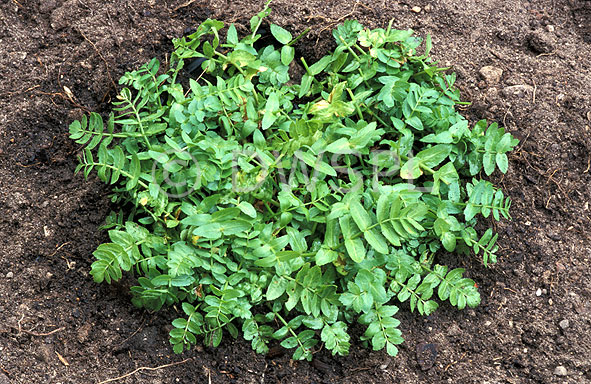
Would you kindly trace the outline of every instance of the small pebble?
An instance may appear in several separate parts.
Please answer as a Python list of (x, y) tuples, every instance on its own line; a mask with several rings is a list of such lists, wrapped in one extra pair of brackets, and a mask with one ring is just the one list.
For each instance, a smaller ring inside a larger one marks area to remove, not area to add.
[(536, 30), (528, 35), (527, 39), (528, 39), (529, 46), (533, 52), (540, 54), (543, 53), (549, 53), (553, 51), (555, 47), (555, 38), (552, 33), (542, 30)]
[(422, 8), (418, 6), (415, 6), (411, 8), (411, 11), (415, 13), (420, 13), (422, 9)]
[(483, 66), (479, 71), (480, 75), (485, 79), (488, 84), (498, 84), (501, 79), (503, 72), (504, 71), (500, 68), (492, 66)]
[(562, 330), (567, 329), (570, 325), (570, 323), (568, 319), (564, 319), (559, 322), (559, 325)]
[(9, 272), (7, 273), (6, 274), (6, 278), (9, 279), (13, 278), (14, 276), (13, 272)]
[(545, 288), (543, 289), (542, 290), (542, 294), (545, 294), (543, 295), (547, 294), (547, 290)]
[[(519, 84), (521, 85), (516, 85), (505, 87), (502, 91), (502, 92), (505, 97), (509, 97), (514, 96), (523, 97), (527, 94), (529, 94), (533, 93), (533, 87), (529, 85), (525, 84)], [(532, 224), (528, 221), (524, 224), (528, 226)]]
[(535, 293), (538, 297), (542, 295), (542, 289), (540, 288), (538, 288)]
[(567, 374), (567, 370), (565, 367), (561, 366), (557, 366), (554, 371), (554, 375), (559, 376), (566, 376)]

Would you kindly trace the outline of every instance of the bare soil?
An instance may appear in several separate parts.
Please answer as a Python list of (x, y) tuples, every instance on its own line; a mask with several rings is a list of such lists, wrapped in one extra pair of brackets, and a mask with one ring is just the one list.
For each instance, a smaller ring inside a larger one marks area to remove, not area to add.
[[(369, 27), (384, 27), (393, 18), (396, 29), (412, 28), (422, 35), (433, 35), (433, 57), (456, 72), (464, 100), (472, 102), (463, 112), (472, 122), (482, 118), (498, 121), (522, 141), (511, 157), (509, 173), (492, 177), (513, 198), (513, 221), (495, 224), (500, 234), (501, 257), (496, 265), (486, 269), (476, 257), (443, 256), (445, 264), (467, 268), (482, 290), (483, 304), (474, 310), (457, 311), (445, 304), (433, 316), (421, 317), (403, 305), (400, 314), (405, 341), (397, 358), (353, 346), (350, 356), (336, 359), (321, 349), (312, 362), (294, 362), (279, 348), (266, 356), (254, 354), (246, 340), (224, 341), (218, 349), (198, 348), (179, 356), (171, 354), (167, 334), (176, 309), (170, 308), (154, 315), (131, 306), (127, 280), (111, 285), (95, 285), (88, 273), (94, 248), (106, 237), (98, 228), (111, 208), (106, 187), (93, 177), (88, 182), (73, 174), (79, 148), (67, 138), (67, 125), (87, 111), (107, 112), (120, 76), (156, 56), (164, 63), (172, 47), (171, 41), (209, 16), (236, 23), (244, 34), (250, 17), (263, 8), (263, 1), (109, 0), (2, 0), (0, 12), (0, 383), (96, 383), (134, 372), (112, 383), (448, 383), (591, 383), (591, 237), (590, 233), (591, 169), (591, 0), (481, 0), (399, 1), (274, 0), (271, 20), (296, 34), (311, 28), (296, 48), (311, 63), (333, 47), (330, 30), (346, 18), (356, 18)], [(486, 65), (503, 69), (499, 80), (487, 76)]]

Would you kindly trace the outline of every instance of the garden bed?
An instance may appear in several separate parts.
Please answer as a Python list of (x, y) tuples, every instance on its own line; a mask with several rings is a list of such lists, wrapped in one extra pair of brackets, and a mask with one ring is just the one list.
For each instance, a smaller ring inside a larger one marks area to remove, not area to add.
[(178, 316), (174, 307), (154, 315), (134, 308), (130, 302), (131, 278), (112, 285), (96, 285), (88, 274), (94, 248), (107, 237), (98, 229), (111, 209), (107, 188), (93, 176), (88, 182), (73, 174), (79, 147), (68, 139), (67, 124), (90, 111), (107, 112), (121, 75), (154, 57), (165, 63), (172, 48), (171, 38), (182, 36), (208, 17), (236, 23), (239, 31), (245, 34), (249, 18), (263, 8), (263, 1), (226, 2), (218, 1), (43, 1), (7, 0), (0, 7), (0, 179), (0, 383), (96, 383), (133, 372), (118, 383), (239, 383), (366, 382), (557, 383), (591, 382), (591, 292), (590, 262), (591, 140), (591, 3), (587, 1), (546, 1), (470, 2), (444, 1), (428, 3), (306, 1), (299, 3), (275, 0), (270, 20), (297, 35), (308, 27), (312, 30), (294, 46), (310, 64), (334, 47), (330, 30), (349, 17), (371, 28), (385, 27), (392, 18), (396, 29), (410, 28), (433, 37), (433, 58), (456, 71), (463, 100), (472, 102), (462, 113), (473, 123), (483, 118), (498, 122), (522, 141), (511, 155), (508, 174), (496, 173), (489, 179), (511, 196), (513, 221), (496, 223), (500, 248), (498, 263), (485, 269), (480, 258), (448, 255), (441, 262), (452, 267), (464, 267), (479, 286), (483, 301), (478, 308), (458, 311), (445, 304), (431, 316), (421, 317), (403, 303), (398, 315), (405, 340), (396, 358), (352, 345), (350, 356), (336, 358), (321, 349), (311, 362), (293, 362), (282, 348), (272, 348), (268, 355), (257, 355), (246, 341), (226, 338), (218, 349), (200, 348), (174, 356), (167, 338), (171, 320)]

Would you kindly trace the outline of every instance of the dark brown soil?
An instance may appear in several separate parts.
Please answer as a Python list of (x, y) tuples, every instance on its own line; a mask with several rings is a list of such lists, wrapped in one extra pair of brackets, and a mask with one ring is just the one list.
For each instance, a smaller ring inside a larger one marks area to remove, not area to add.
[[(512, 155), (509, 173), (493, 177), (513, 198), (513, 221), (496, 224), (502, 249), (499, 263), (487, 270), (476, 257), (446, 256), (445, 262), (454, 267), (466, 267), (480, 287), (484, 303), (474, 310), (457, 311), (444, 304), (434, 315), (423, 318), (402, 307), (400, 318), (406, 341), (396, 358), (354, 346), (349, 357), (336, 359), (321, 350), (312, 362), (290, 362), (289, 353), (257, 356), (245, 340), (226, 341), (217, 349), (197, 349), (179, 356), (173, 355), (167, 341), (168, 323), (176, 316), (172, 308), (153, 315), (133, 308), (129, 300), (127, 283), (96, 286), (88, 274), (93, 249), (106, 237), (98, 229), (110, 209), (107, 188), (94, 178), (88, 181), (73, 175), (78, 147), (67, 138), (67, 125), (87, 111), (107, 112), (119, 77), (155, 56), (165, 63), (172, 39), (210, 16), (237, 23), (244, 33), (249, 17), (263, 8), (263, 1), (109, 0), (2, 0), (0, 14), (0, 383), (97, 383), (146, 367), (180, 364), (156, 369), (142, 369), (117, 381), (121, 383), (445, 383), (591, 383), (591, 244), (589, 203), (591, 199), (591, 0), (500, 1), (488, 0), (395, 1), (275, 0), (271, 20), (297, 34), (310, 26), (311, 31), (296, 48), (311, 63), (333, 46), (329, 30), (345, 18), (356, 18), (369, 27), (383, 27), (393, 18), (395, 28), (412, 28), (422, 34), (432, 33), (435, 59), (456, 71), (464, 99), (473, 103), (464, 112), (473, 121), (484, 117), (499, 122), (522, 140), (518, 150)], [(499, 81), (485, 78), (480, 69), (488, 65), (504, 70)]]

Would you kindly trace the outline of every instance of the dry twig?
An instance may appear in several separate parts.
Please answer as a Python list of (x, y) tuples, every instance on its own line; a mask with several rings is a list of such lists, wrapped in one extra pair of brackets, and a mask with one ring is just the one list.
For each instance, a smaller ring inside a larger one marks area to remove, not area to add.
[(103, 61), (105, 63), (107, 74), (112, 85), (114, 90), (118, 89), (111, 75), (108, 63), (104, 57), (93, 42), (89, 39), (86, 36), (82, 31), (82, 30), (78, 29), (78, 31), (87, 42), (89, 42), (99, 56)]
[(44, 333), (39, 333), (31, 331), (25, 330), (21, 330), (21, 332), (23, 332), (33, 336), (43, 337), (44, 336), (48, 336), (52, 334), (56, 333), (65, 329), (65, 327), (61, 327), (52, 331)]
[(163, 365), (156, 367), (140, 367), (131, 372), (128, 373), (124, 375), (118, 377), (105, 380), (98, 383), (96, 384), (105, 384), (105, 383), (117, 381), (123, 379), (143, 370), (151, 371), (155, 371), (161, 369), (185, 363), (190, 360), (192, 360), (191, 358), (187, 358), (187, 359), (181, 361)]
[(56, 351), (55, 352), (55, 353), (60, 361), (61, 361), (63, 365), (68, 366), (70, 365), (68, 361), (60, 354)]
[(190, 0), (186, 2), (185, 3), (178, 6), (173, 9), (172, 11), (175, 12), (182, 8), (186, 7), (190, 5), (196, 1), (197, 0)]
[(47, 257), (52, 257), (56, 255), (59, 250), (65, 246), (71, 243), (72, 242), (68, 242), (64, 243), (57, 247), (55, 251), (50, 255)]

